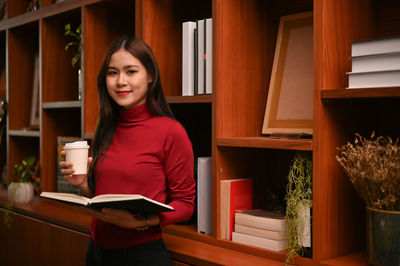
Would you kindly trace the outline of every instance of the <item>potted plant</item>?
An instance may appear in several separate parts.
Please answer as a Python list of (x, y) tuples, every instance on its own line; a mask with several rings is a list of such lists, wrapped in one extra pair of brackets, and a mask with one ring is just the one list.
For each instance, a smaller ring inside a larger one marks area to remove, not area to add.
[(15, 203), (19, 203), (23, 204), (27, 203), (31, 201), (34, 195), (34, 188), (33, 184), (37, 183), (38, 175), (37, 177), (38, 165), (37, 167), (35, 156), (29, 156), (20, 162), (22, 163), (14, 165), (13, 172), (18, 178), (10, 183), (8, 187), (8, 195), (10, 202)]
[(311, 217), (312, 195), (312, 159), (310, 154), (306, 153), (298, 153), (294, 158), (291, 166), (289, 172), (285, 198), (286, 204), (286, 215), (288, 239), (288, 250), (286, 258), (286, 264), (291, 263), (296, 255), (311, 257), (312, 252), (311, 241)]
[(374, 131), (369, 139), (364, 138), (357, 134), (353, 143), (349, 142), (338, 149), (340, 153), (335, 157), (344, 170), (360, 196), (364, 201), (366, 205), (367, 249), (368, 257), (371, 263), (375, 265), (398, 265), (400, 258), (400, 153), (399, 140), (392, 141), (392, 138), (383, 136), (375, 137)]

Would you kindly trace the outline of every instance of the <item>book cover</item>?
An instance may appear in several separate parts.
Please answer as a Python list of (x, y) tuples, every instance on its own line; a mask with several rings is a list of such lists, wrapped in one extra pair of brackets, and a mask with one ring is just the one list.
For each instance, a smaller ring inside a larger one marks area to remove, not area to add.
[(197, 95), (198, 93), (198, 59), (199, 61), (198, 54), (198, 36), (197, 21), (196, 23), (196, 27), (194, 30), (194, 95)]
[(201, 20), (197, 20), (196, 28), (197, 30), (197, 54), (198, 58), (197, 63), (197, 94), (201, 95), (204, 94), (204, 74), (205, 76), (204, 69), (204, 32), (205, 28), (204, 21), (203, 19)]
[(79, 195), (71, 193), (43, 192), (39, 195), (42, 197), (62, 202), (66, 204), (73, 205), (77, 205), (86, 206), (93, 209), (97, 210), (101, 210), (103, 208), (121, 209), (129, 211), (132, 213), (156, 213), (161, 212), (174, 211), (173, 207), (157, 201), (148, 198), (141, 195), (133, 194), (105, 194), (89, 198)]
[(400, 86), (400, 68), (399, 70), (381, 71), (370, 72), (354, 73), (352, 72), (348, 74), (349, 89), (358, 88), (369, 88), (392, 87), (396, 87)]
[(197, 202), (198, 210), (197, 214), (198, 218), (197, 227), (197, 231), (201, 233), (208, 234), (212, 233), (212, 157), (198, 157), (197, 162), (198, 160), (197, 174), (198, 172), (197, 183)]
[(365, 40), (353, 42), (351, 46), (351, 56), (358, 56), (378, 54), (385, 53), (400, 52), (400, 36), (392, 36), (394, 37)]
[(194, 52), (195, 47), (194, 42), (194, 31), (196, 27), (196, 23), (191, 21), (186, 22), (182, 23), (182, 78), (182, 96), (194, 96), (194, 63), (195, 65), (194, 58)]
[(250, 235), (248, 235), (236, 232), (232, 232), (232, 241), (237, 242), (244, 244), (258, 247), (266, 249), (275, 251), (279, 251), (287, 249), (288, 245), (288, 240), (276, 240), (259, 237)]
[(371, 55), (351, 57), (352, 63), (352, 72), (366, 72), (377, 71), (396, 70), (400, 69), (400, 52), (395, 53), (387, 53), (383, 54)]
[(253, 180), (249, 178), (244, 179), (240, 179), (222, 180), (220, 189), (221, 195), (221, 238), (231, 240), (235, 222), (235, 211), (240, 210), (253, 209)]
[(205, 70), (205, 93), (208, 94), (212, 94), (212, 59), (213, 61), (212, 50), (212, 18), (209, 18), (205, 20)]
[(238, 224), (269, 230), (274, 231), (287, 231), (287, 226), (286, 219), (284, 214), (282, 214), (265, 210), (257, 209), (252, 210), (241, 210), (235, 213), (235, 222)]
[(236, 232), (249, 235), (276, 240), (281, 240), (288, 239), (287, 231), (276, 231), (270, 230), (254, 227), (244, 225), (235, 223), (234, 232)]

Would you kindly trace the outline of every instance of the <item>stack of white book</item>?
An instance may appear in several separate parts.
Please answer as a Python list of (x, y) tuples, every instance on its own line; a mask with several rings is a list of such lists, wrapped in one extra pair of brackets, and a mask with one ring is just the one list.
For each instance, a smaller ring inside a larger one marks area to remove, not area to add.
[(235, 223), (234, 232), (232, 232), (232, 241), (275, 251), (279, 251), (287, 249), (288, 244), (287, 227), (285, 216), (284, 214), (258, 209), (252, 210), (242, 210), (235, 213)]
[(352, 72), (348, 73), (349, 77), (349, 89), (362, 88), (400, 87), (400, 36), (395, 37), (385, 38), (362, 41), (353, 42), (351, 48)]
[(202, 20), (184, 22), (182, 25), (182, 96), (188, 96), (199, 95), (212, 93), (212, 18), (200, 19)]

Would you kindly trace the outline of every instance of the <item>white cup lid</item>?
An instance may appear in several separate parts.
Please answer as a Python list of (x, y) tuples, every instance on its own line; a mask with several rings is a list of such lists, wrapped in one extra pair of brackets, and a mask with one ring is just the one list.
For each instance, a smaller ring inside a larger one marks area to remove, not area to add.
[(89, 148), (89, 144), (88, 146), (87, 141), (77, 141), (75, 142), (69, 143), (65, 143), (64, 148), (65, 149), (72, 149), (85, 148)]

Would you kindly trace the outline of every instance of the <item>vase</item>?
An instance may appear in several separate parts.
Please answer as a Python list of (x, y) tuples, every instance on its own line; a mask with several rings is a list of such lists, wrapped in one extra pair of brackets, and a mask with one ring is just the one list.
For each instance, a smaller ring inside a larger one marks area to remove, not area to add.
[(8, 187), (8, 197), (10, 201), (15, 203), (24, 204), (28, 203), (33, 199), (34, 193), (34, 189), (32, 183), (28, 182), (11, 182), (9, 186)]
[(367, 253), (369, 261), (372, 265), (387, 266), (400, 265), (400, 211), (386, 211), (367, 207), (366, 211), (367, 247)]

